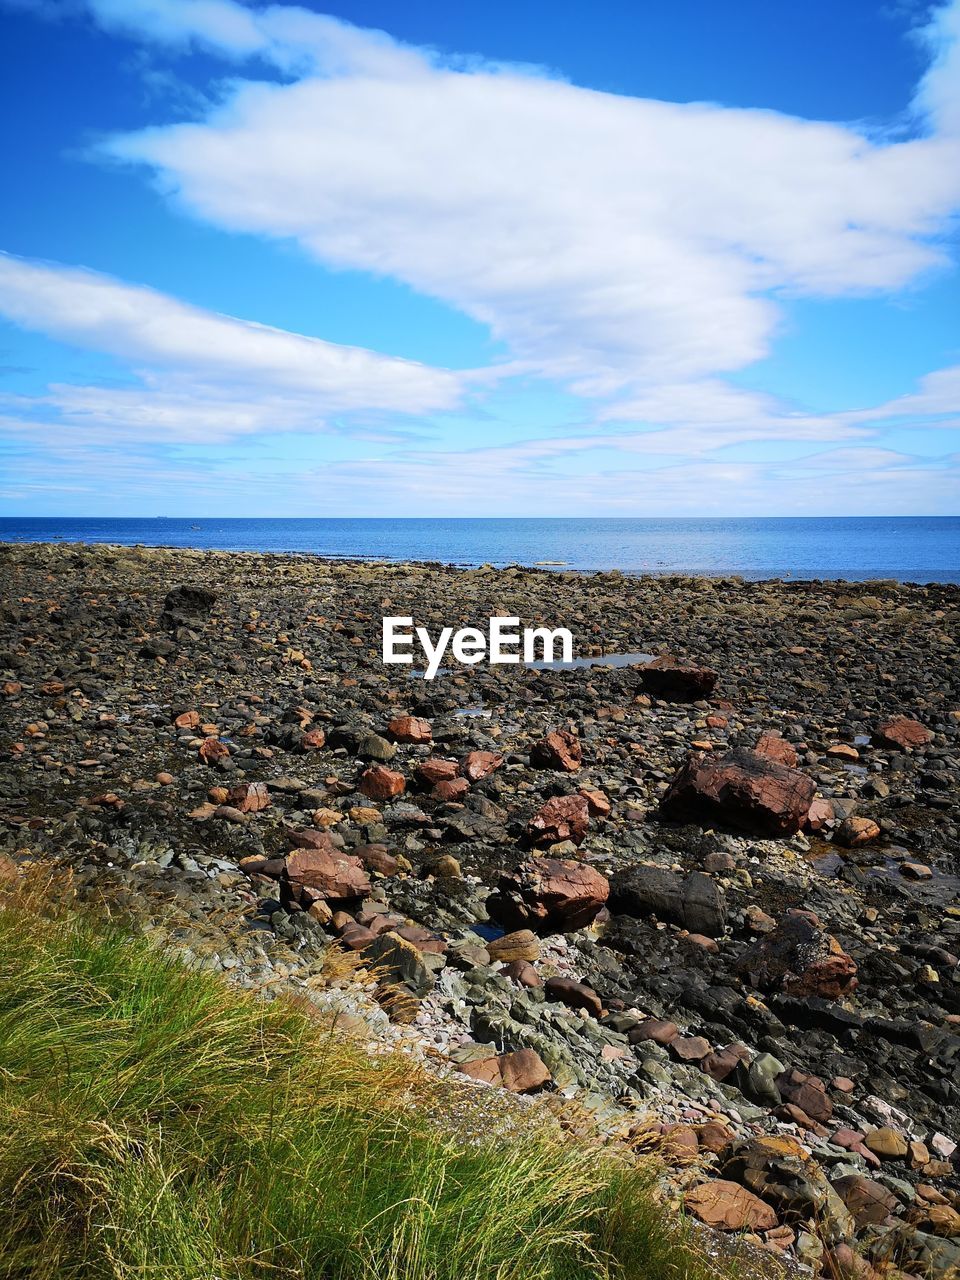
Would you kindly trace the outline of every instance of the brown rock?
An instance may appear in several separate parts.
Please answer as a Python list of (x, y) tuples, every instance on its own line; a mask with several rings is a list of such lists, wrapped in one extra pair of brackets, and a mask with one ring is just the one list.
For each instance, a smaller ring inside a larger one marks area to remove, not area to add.
[(370, 891), (371, 886), (360, 858), (345, 853), (320, 832), (311, 833), (328, 841), (326, 845), (313, 844), (309, 847), (298, 848), (285, 859), (281, 880), (287, 885), (294, 900), (303, 902), (303, 890), (310, 890), (309, 898), (311, 902), (318, 897), (333, 901), (344, 901), (365, 897)]
[(258, 782), (237, 785), (230, 789), (227, 795), (227, 803), (244, 814), (258, 812), (270, 806), (271, 800), (265, 783)]
[(790, 768), (796, 768), (798, 761), (797, 754), (793, 746), (781, 736), (773, 732), (765, 732), (759, 739), (755, 748), (756, 753), (774, 762)]
[(545, 985), (546, 994), (551, 999), (561, 1002), (571, 1008), (584, 1010), (598, 1019), (602, 1012), (602, 1003), (598, 995), (587, 985), (565, 977), (553, 977), (548, 979)]
[(324, 731), (319, 728), (314, 728), (304, 732), (299, 741), (300, 750), (306, 752), (322, 749), (326, 742), (326, 736)]
[(545, 737), (535, 744), (530, 753), (531, 764), (539, 768), (575, 772), (582, 766), (582, 749), (579, 737), (566, 730), (556, 730), (548, 733)]
[(589, 811), (592, 816), (603, 817), (609, 816), (612, 810), (612, 804), (606, 793), (599, 789), (586, 787), (581, 787), (579, 792), (587, 801)]
[(802, 773), (770, 761), (752, 751), (740, 748), (718, 757), (689, 753), (660, 802), (660, 812), (666, 818), (682, 822), (696, 821), (705, 825), (726, 824), (756, 835), (774, 836), (789, 835), (799, 830), (809, 811), (815, 792), (815, 783)]
[(698, 1036), (686, 1037), (678, 1036), (671, 1041), (669, 1046), (672, 1052), (683, 1062), (698, 1062), (711, 1052), (711, 1047), (709, 1043), (704, 1037)]
[(545, 857), (533, 857), (522, 863), (515, 871), (501, 876), (495, 893), (488, 899), (487, 908), (491, 916), (507, 928), (531, 927), (539, 932), (576, 930), (590, 923), (607, 901), (609, 890), (608, 880), (593, 868), (581, 862)]
[(684, 664), (673, 658), (660, 656), (639, 670), (641, 685), (647, 692), (668, 700), (691, 701), (708, 697), (714, 688), (719, 674), (710, 668)]
[(912, 750), (927, 744), (934, 738), (932, 732), (916, 720), (901, 716), (897, 716), (888, 719), (879, 724), (873, 734), (874, 741), (879, 745), (888, 749)]
[(747, 1047), (741, 1044), (734, 1043), (706, 1054), (700, 1062), (700, 1070), (716, 1081), (721, 1082), (726, 1079), (740, 1066), (749, 1066), (751, 1059), (751, 1055)]
[(485, 778), (501, 766), (504, 758), (502, 754), (496, 752), (476, 750), (467, 754), (461, 762), (461, 772), (472, 784)]
[(851, 745), (843, 743), (838, 743), (829, 747), (825, 753), (828, 758), (839, 759), (854, 762), (860, 759), (859, 753), (856, 748)]
[(762, 1200), (744, 1187), (728, 1180), (716, 1179), (704, 1183), (686, 1193), (684, 1199), (686, 1208), (699, 1219), (715, 1229), (732, 1231), (753, 1230), (768, 1230), (777, 1226), (777, 1216), (773, 1209)]
[(881, 832), (879, 825), (871, 819), (864, 817), (847, 817), (840, 825), (834, 835), (835, 842), (845, 847), (859, 847), (877, 838)]
[(455, 778), (448, 781), (440, 781), (432, 788), (431, 796), (441, 802), (458, 802), (469, 791), (470, 785), (466, 778)]
[(508, 977), (519, 985), (527, 988), (534, 989), (541, 987), (542, 982), (533, 964), (527, 960), (517, 959), (506, 964), (502, 972)]
[(889, 1126), (883, 1126), (867, 1132), (864, 1141), (867, 1147), (882, 1159), (905, 1159), (909, 1152), (909, 1144), (907, 1139), (903, 1134)]
[(214, 764), (230, 755), (229, 747), (214, 737), (204, 739), (199, 748), (199, 756), (206, 764)]
[(792, 1069), (779, 1076), (776, 1083), (782, 1097), (790, 1103), (799, 1108), (815, 1121), (822, 1122), (831, 1118), (833, 1111), (833, 1104), (827, 1095), (824, 1081), (818, 1077)]
[(195, 729), (200, 726), (201, 718), (197, 711), (192, 710), (178, 715), (174, 720), (174, 725), (179, 728), (186, 729)]
[(441, 782), (451, 781), (459, 775), (459, 765), (454, 761), (431, 756), (417, 765), (414, 771), (419, 782), (431, 788)]
[(896, 1211), (899, 1203), (895, 1195), (884, 1186), (860, 1174), (852, 1174), (835, 1179), (832, 1185), (856, 1220), (857, 1227), (862, 1228), (870, 1224), (882, 1223), (888, 1216)]
[(851, 993), (856, 986), (857, 964), (843, 950), (837, 940), (802, 915), (787, 915), (778, 925), (776, 929), (751, 946), (741, 959), (739, 967), (753, 985), (762, 990), (779, 988), (789, 995), (800, 997), (820, 996), (827, 999), (838, 1000)]
[(536, 961), (540, 954), (540, 945), (537, 937), (530, 929), (522, 929), (488, 941), (486, 947), (491, 960), (506, 963), (513, 961)]
[(550, 1081), (551, 1073), (543, 1061), (534, 1050), (525, 1048), (514, 1052), (501, 1055), (499, 1059), (500, 1070), (504, 1087), (513, 1092), (524, 1093), (538, 1089)]
[(360, 859), (367, 870), (374, 871), (383, 876), (388, 877), (396, 875), (399, 868), (398, 859), (382, 844), (369, 844), (356, 847), (352, 851), (354, 855)]
[(406, 784), (403, 774), (391, 770), (379, 764), (366, 769), (360, 779), (359, 788), (362, 793), (372, 799), (384, 801), (394, 798), (404, 792)]
[(423, 744), (432, 742), (432, 728), (430, 722), (424, 719), (408, 716), (399, 716), (391, 720), (388, 726), (388, 733), (395, 741), (406, 744)]
[(906, 861), (899, 865), (900, 873), (907, 878), (915, 880), (927, 880), (932, 878), (933, 872), (931, 868), (922, 864)]
[(835, 817), (834, 807), (830, 801), (824, 798), (816, 798), (812, 802), (803, 826), (803, 830), (811, 832), (817, 832), (823, 829), (826, 824), (833, 821)]
[(579, 845), (586, 836), (589, 823), (589, 807), (586, 799), (579, 795), (552, 797), (539, 809), (529, 823), (529, 834), (536, 844), (548, 845), (567, 840)]
[(672, 1043), (679, 1035), (679, 1029), (674, 1022), (651, 1018), (647, 1018), (628, 1032), (628, 1039), (632, 1045), (650, 1040), (664, 1047)]

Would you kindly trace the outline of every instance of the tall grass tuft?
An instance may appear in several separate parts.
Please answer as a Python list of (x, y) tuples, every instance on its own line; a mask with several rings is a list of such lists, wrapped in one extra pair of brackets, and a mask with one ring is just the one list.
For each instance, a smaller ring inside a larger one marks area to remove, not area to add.
[(280, 1001), (267, 1003), (176, 962), (126, 926), (71, 903), (49, 888), (0, 894), (0, 1276), (5, 1280), (603, 1280), (706, 1280), (718, 1267), (698, 1254), (680, 1223), (663, 1215), (643, 1170), (569, 1139), (537, 1109), (509, 1115), (497, 1096), (436, 1080), (401, 1052), (375, 1053)]

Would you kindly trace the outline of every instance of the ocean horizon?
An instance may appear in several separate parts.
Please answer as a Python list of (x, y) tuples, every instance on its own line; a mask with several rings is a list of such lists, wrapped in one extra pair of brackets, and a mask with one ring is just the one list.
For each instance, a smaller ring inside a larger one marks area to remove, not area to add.
[(333, 558), (439, 562), (471, 568), (486, 563), (499, 567), (514, 564), (584, 572), (619, 570), (625, 574), (735, 576), (756, 580), (777, 578), (863, 580), (884, 579), (921, 583), (960, 583), (960, 516), (899, 517), (555, 518), (116, 518), (0, 517), (0, 541), (107, 543), (254, 552), (302, 554)]

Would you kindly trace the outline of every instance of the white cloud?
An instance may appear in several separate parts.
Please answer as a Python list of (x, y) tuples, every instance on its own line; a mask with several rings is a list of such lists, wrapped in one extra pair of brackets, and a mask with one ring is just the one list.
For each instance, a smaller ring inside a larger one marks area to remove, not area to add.
[(236, 81), (225, 102), (196, 124), (175, 124), (113, 139), (105, 148), (112, 157), (149, 166), (163, 187), (197, 216), (225, 228), (296, 240), (321, 262), (388, 275), (449, 303), (488, 326), (529, 372), (563, 380), (583, 395), (643, 398), (652, 387), (714, 377), (744, 367), (767, 353), (778, 326), (780, 293), (828, 296), (901, 288), (946, 259), (939, 237), (960, 201), (960, 148), (944, 84), (960, 2), (938, 18), (935, 67), (924, 82), (923, 103), (938, 131), (909, 141), (874, 143), (852, 127), (806, 121), (766, 111), (667, 103), (599, 93), (517, 69), (455, 64), (330, 18), (285, 5), (252, 11), (227, 0), (89, 0), (95, 12), (149, 38), (202, 40), (231, 58), (243, 55), (246, 36), (215, 34), (232, 20), (253, 25), (250, 51), (300, 75), (292, 84)]

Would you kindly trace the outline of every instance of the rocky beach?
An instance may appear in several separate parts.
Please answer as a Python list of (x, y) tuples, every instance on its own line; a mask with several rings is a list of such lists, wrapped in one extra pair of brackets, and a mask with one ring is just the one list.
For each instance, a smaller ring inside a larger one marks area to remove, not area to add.
[[(1, 544), (0, 549), (0, 873), (12, 879), (37, 862), (69, 870), (85, 894), (107, 894), (181, 955), (262, 993), (291, 992), (360, 1030), (488, 1088), (573, 1101), (604, 1140), (664, 1155), (670, 1201), (714, 1229), (749, 1233), (771, 1258), (829, 1275), (955, 1277), (960, 1263), (960, 586), (879, 581), (745, 581), (403, 564), (140, 547)], [(584, 665), (569, 669), (455, 665), (432, 682), (381, 661), (381, 618), (405, 614), (434, 632), (516, 615), (524, 627), (569, 627)]]

